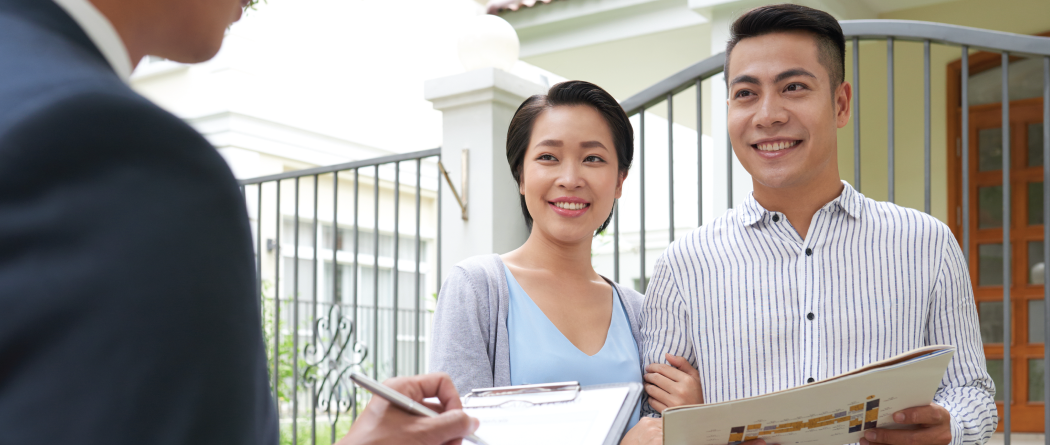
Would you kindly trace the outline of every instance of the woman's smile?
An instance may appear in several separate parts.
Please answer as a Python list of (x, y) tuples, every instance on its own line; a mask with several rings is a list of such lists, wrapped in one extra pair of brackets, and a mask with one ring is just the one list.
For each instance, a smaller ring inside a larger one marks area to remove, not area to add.
[(586, 213), (590, 208), (590, 203), (582, 199), (573, 197), (560, 197), (548, 202), (548, 204), (554, 212), (561, 216), (568, 217), (578, 217)]

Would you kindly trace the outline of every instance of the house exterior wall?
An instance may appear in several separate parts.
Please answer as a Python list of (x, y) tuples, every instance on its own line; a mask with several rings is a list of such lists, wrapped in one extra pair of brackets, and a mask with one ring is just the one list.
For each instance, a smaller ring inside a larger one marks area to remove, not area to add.
[[(897, 42), (895, 46), (896, 202), (904, 206), (920, 209), (924, 208), (923, 157), (924, 132), (923, 119), (923, 47), (921, 42)], [(886, 45), (884, 41), (861, 42), (861, 166), (861, 187), (864, 194), (874, 199), (885, 200), (888, 194), (887, 169), (887, 130)], [(1050, 2), (1035, 0), (1015, 0), (999, 2), (976, 0), (963, 0), (881, 14), (878, 18), (929, 21), (1029, 35), (1050, 31)], [(932, 214), (943, 222), (948, 223), (947, 192), (947, 152), (946, 66), (961, 57), (960, 48), (938, 45), (931, 45), (931, 176)], [(843, 179), (853, 182), (853, 121), (849, 124), (839, 131), (839, 165)], [(848, 48), (846, 58), (846, 81), (852, 81), (852, 49)]]
[[(621, 101), (683, 68), (722, 50), (730, 22), (745, 11), (763, 2), (745, 1), (680, 2), (680, 14), (704, 14), (706, 23), (586, 45), (568, 45), (569, 49), (525, 56), (526, 61), (565, 77), (596, 82)], [(893, 19), (932, 21), (1023, 34), (1033, 34), (1050, 30), (1050, 3), (1038, 0), (922, 2), (926, 6), (913, 7), (907, 2), (878, 3), (861, 0), (843, 0), (835, 2), (799, 1), (818, 8), (835, 3), (829, 11), (839, 19)], [(924, 210), (924, 120), (923, 43), (899, 41), (895, 45), (895, 203)], [(886, 41), (861, 41), (861, 192), (876, 200), (888, 199), (887, 102)], [(931, 52), (931, 215), (948, 223), (948, 149), (955, 143), (947, 140), (946, 87), (947, 65), (960, 57), (960, 48), (932, 44)], [(647, 132), (646, 255), (646, 271), (668, 241), (668, 203), (662, 172), (666, 176), (666, 105), (659, 104), (648, 110)], [(704, 221), (708, 221), (726, 210), (724, 85), (720, 75), (703, 82), (703, 133), (706, 137), (704, 159)], [(688, 147), (695, 146), (695, 92), (691, 89), (675, 97), (674, 120), (676, 129), (675, 208), (676, 237), (696, 226), (695, 205), (690, 209), (681, 208), (689, 197), (677, 189), (696, 182), (695, 156)], [(639, 226), (632, 213), (638, 207), (628, 192), (620, 204), (633, 219), (621, 222), (620, 280), (630, 285), (640, 272), (638, 255)], [(853, 120), (839, 131), (839, 165), (842, 178), (854, 184)], [(542, 22), (545, 9), (552, 17), (565, 13), (569, 3), (534, 6), (526, 18), (519, 12), (502, 14), (513, 24)], [(594, 242), (594, 264), (603, 273), (612, 274), (612, 244), (599, 239)], [(734, 202), (738, 202), (751, 187), (746, 172), (734, 168)], [(624, 185), (627, 191), (637, 188), (640, 175), (636, 167)], [(846, 80), (852, 82), (852, 49), (847, 45)], [(692, 133), (691, 142), (678, 142), (683, 133)], [(677, 163), (692, 164), (695, 168), (679, 171)], [(521, 35), (526, 47), (533, 31)], [(587, 20), (602, 20), (602, 14), (595, 14)], [(579, 9), (594, 3), (583, 1)], [(635, 118), (637, 139), (641, 137)]]
[[(620, 101), (677, 71), (718, 51), (727, 34), (727, 22), (760, 2), (737, 2), (712, 2), (720, 5), (702, 11), (711, 19), (708, 23), (528, 57), (527, 61), (566, 77), (590, 80), (608, 89)], [(897, 42), (895, 47), (896, 157), (896, 203), (919, 209), (924, 209), (923, 118), (923, 50), (921, 42)], [(845, 19), (873, 18), (932, 21), (1023, 34), (1034, 34), (1050, 30), (1050, 3), (1037, 0), (1016, 0), (997, 2), (982, 0), (959, 0), (865, 16), (839, 17)], [(861, 42), (862, 192), (875, 199), (885, 200), (888, 196), (887, 165), (886, 43), (882, 41)], [(960, 56), (957, 47), (933, 45), (931, 52), (931, 175), (932, 215), (947, 222), (946, 84), (946, 65)], [(725, 139), (719, 133), (725, 122), (719, 115), (724, 89), (712, 83), (721, 79), (704, 82), (704, 134), (712, 136), (717, 148)], [(853, 183), (853, 121), (839, 132), (839, 164), (842, 178)], [(675, 123), (695, 130), (694, 93), (676, 96)], [(864, 1), (855, 0), (856, 8), (839, 7), (831, 12), (871, 10)], [(847, 81), (852, 81), (852, 50), (847, 48)], [(650, 112), (666, 118), (664, 107), (660, 104)], [(683, 3), (682, 14), (693, 12)], [(550, 5), (535, 7), (534, 15)], [(714, 191), (710, 199), (724, 199)]]

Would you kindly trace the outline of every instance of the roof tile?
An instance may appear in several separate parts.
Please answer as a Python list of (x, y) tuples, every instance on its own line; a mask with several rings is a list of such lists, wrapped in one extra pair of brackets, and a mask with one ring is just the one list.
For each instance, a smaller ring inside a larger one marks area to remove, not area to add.
[(516, 11), (522, 8), (530, 8), (539, 4), (546, 4), (556, 0), (490, 0), (487, 5), (487, 14), (498, 14), (504, 11)]

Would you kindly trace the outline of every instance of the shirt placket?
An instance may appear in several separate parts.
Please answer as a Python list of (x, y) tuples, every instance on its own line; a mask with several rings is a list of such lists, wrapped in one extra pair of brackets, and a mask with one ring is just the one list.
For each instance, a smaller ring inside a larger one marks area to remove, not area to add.
[(820, 353), (822, 348), (821, 319), (825, 314), (821, 313), (820, 297), (823, 285), (818, 269), (821, 240), (823, 236), (820, 229), (823, 224), (823, 219), (827, 217), (827, 213), (822, 208), (814, 214), (811, 225), (814, 229), (802, 242), (796, 269), (798, 273), (799, 287), (801, 294), (798, 316), (799, 318), (802, 346), (799, 371), (803, 374), (803, 381), (799, 384), (810, 383), (821, 380), (823, 376)]
[[(819, 378), (817, 352), (818, 330), (814, 329), (815, 322), (808, 319), (808, 314), (812, 313), (815, 305), (814, 291), (817, 284), (813, 274), (812, 250), (806, 253), (813, 241), (801, 237), (784, 215), (777, 212), (771, 212), (766, 221), (769, 227), (777, 237), (787, 242), (793, 249), (793, 257), (786, 258), (790, 270), (783, 283), (791, 285), (787, 291), (794, 299), (793, 320), (786, 320), (790, 327), (785, 326), (783, 334), (794, 340), (795, 368), (784, 372), (782, 376), (788, 379), (788, 387), (798, 386)], [(817, 222), (818, 212), (813, 221)]]

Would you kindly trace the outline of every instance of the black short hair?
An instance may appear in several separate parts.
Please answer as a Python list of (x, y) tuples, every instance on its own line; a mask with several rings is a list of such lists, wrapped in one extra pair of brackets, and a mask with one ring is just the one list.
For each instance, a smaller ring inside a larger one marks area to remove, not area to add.
[(844, 64), (845, 52), (845, 40), (843, 32), (837, 20), (826, 12), (804, 6), (792, 4), (778, 4), (754, 8), (741, 16), (731, 25), (730, 38), (726, 47), (726, 55), (725, 72), (728, 73), (731, 52), (737, 43), (744, 39), (777, 32), (802, 31), (812, 34), (816, 40), (818, 51), (818, 60), (825, 68), (829, 74), (832, 91), (844, 82), (845, 68)]
[[(584, 105), (594, 108), (601, 114), (610, 128), (617, 157), (619, 172), (627, 172), (632, 164), (634, 147), (633, 128), (624, 110), (610, 94), (598, 86), (588, 82), (576, 80), (563, 82), (553, 85), (545, 95), (534, 95), (525, 100), (519, 107), (512, 118), (507, 135), (507, 159), (513, 176), (520, 188), (525, 155), (529, 146), (533, 126), (536, 119), (544, 110), (559, 106)], [(520, 195), (520, 205), (526, 224), (531, 231), (533, 220), (527, 208), (525, 197)], [(605, 231), (612, 217), (611, 213), (602, 225), (595, 231), (595, 235)]]

